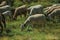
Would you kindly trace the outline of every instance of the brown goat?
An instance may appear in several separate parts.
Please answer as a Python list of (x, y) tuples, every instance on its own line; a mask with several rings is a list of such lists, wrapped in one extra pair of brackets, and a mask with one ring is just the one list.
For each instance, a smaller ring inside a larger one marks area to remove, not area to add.
[(16, 19), (18, 15), (22, 16), (23, 14), (26, 18), (27, 13), (27, 9), (26, 5), (23, 5), (23, 6), (16, 8), (13, 16), (13, 19)]

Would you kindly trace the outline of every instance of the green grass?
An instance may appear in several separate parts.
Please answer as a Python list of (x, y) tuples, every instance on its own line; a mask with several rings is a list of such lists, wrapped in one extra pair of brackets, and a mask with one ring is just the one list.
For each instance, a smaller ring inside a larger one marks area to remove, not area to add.
[[(18, 17), (16, 21), (7, 21), (7, 29), (11, 30), (11, 32), (7, 33), (6, 34), (4, 30), (3, 37), (0, 37), (0, 40), (60, 40), (60, 23), (56, 23), (48, 22), (47, 23), (45, 27), (45, 32), (39, 31), (41, 28), (39, 29), (35, 28), (31, 28), (31, 26), (27, 26), (29, 27), (29, 29), (33, 30), (29, 32), (29, 30), (28, 32), (26, 27), (26, 30), (22, 31), (21, 32), (20, 25), (23, 24), (26, 18), (23, 17), (23, 18)], [(28, 7), (29, 6), (40, 4), (44, 6), (44, 7), (54, 4), (56, 2), (52, 2), (52, 0), (51, 1), (47, 1), (43, 0), (41, 3), (41, 1), (37, 2), (33, 2), (29, 4), (25, 3)], [(23, 5), (23, 3), (18, 0), (15, 0), (14, 5), (13, 7), (17, 7)]]
[[(6, 34), (6, 33), (4, 33), (5, 35), (2, 37), (0, 37), (1, 39), (0, 40), (55, 40), (53, 39), (58, 40), (60, 40), (60, 23), (54, 24), (52, 22), (48, 22), (46, 26), (45, 27), (45, 32), (40, 31), (36, 28), (30, 28), (33, 30), (31, 31), (30, 32), (26, 30), (22, 31), (20, 31), (20, 25), (24, 23), (22, 22), (24, 22), (26, 18), (23, 17), (23, 18), (18, 17), (16, 21), (7, 21), (7, 29), (10, 29), (12, 31)], [(30, 26), (29, 25), (29, 27), (30, 27)], [(40, 29), (41, 29), (41, 28), (40, 27)]]
[(49, 6), (55, 3), (55, 0), (53, 3), (53, 0), (52, 1), (48, 0), (47, 2), (47, 0), (43, 0), (36, 2), (26, 3), (28, 2), (24, 3), (20, 2), (22, 1), (16, 0), (15, 1), (13, 7), (18, 7), (25, 4), (29, 7), (30, 6), (39, 4), (45, 6), (43, 7)]

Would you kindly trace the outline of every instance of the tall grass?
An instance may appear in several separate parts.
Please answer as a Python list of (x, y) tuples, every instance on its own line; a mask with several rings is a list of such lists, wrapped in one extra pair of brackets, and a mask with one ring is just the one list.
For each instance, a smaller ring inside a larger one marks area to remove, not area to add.
[[(47, 22), (46, 26), (45, 27), (44, 31), (40, 31), (37, 28), (31, 28), (32, 31), (27, 31), (28, 29), (26, 29), (26, 30), (24, 29), (24, 31), (21, 31), (20, 25), (24, 23), (24, 21), (27, 19), (25, 17), (22, 17), (22, 18), (21, 17), (18, 17), (16, 21), (7, 21), (7, 29), (9, 29), (11, 32), (7, 33), (6, 35), (8, 35), (9, 40), (54, 40), (54, 39), (58, 40), (58, 39), (60, 39), (60, 31), (59, 30), (60, 30), (60, 23)], [(30, 28), (31, 26), (26, 26)], [(38, 28), (41, 29), (41, 28)], [(45, 32), (44, 32), (45, 31)]]

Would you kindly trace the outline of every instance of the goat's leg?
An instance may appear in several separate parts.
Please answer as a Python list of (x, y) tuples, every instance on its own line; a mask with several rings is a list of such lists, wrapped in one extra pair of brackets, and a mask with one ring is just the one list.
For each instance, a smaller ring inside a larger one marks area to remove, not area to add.
[(42, 30), (44, 33), (45, 29), (45, 23), (43, 23), (42, 26)]
[(2, 21), (4, 25), (4, 29), (6, 29), (6, 23), (4, 19), (3, 21)]
[(11, 21), (13, 16), (11, 14), (9, 17)]
[(0, 25), (0, 31), (1, 29), (0, 33), (3, 33), (3, 26), (1, 22)]
[(24, 17), (26, 17), (26, 13), (25, 12)]
[(2, 22), (4, 25), (5, 30), (6, 28), (6, 20), (4, 15), (2, 15)]
[(16, 14), (17, 15), (13, 15), (13, 20), (16, 20), (18, 15)]
[(29, 24), (28, 18), (24, 23), (24, 24), (21, 25), (21, 30), (22, 32), (24, 28), (25, 29), (27, 24)]

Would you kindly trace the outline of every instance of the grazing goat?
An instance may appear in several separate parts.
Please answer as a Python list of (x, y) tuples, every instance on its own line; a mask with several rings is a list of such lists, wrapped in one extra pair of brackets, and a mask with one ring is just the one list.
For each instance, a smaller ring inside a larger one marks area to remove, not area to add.
[(6, 11), (10, 11), (11, 9), (12, 8), (8, 5), (5, 6), (1, 7), (0, 8), (0, 13), (2, 13)]
[(49, 15), (48, 13), (48, 17), (51, 19), (49, 20), (54, 20), (54, 18), (59, 18), (60, 16), (60, 8), (53, 10)]
[(23, 14), (26, 18), (27, 13), (27, 9), (26, 5), (22, 5), (24, 6), (21, 6), (15, 9), (14, 16), (13, 14), (13, 19), (16, 19), (18, 15), (22, 16)]
[(25, 22), (23, 22), (25, 23), (21, 25), (21, 29), (23, 30), (26, 26), (26, 25), (30, 23), (31, 24), (34, 26), (34, 25), (38, 25), (45, 26), (46, 20), (46, 18), (44, 14), (37, 14), (29, 16)]
[(7, 15), (12, 21), (12, 18), (13, 16), (11, 11), (6, 11), (2, 13), (5, 17), (6, 19)]
[(27, 12), (31, 14), (28, 15), (40, 14), (44, 13), (43, 12), (43, 6), (41, 5), (34, 5), (36, 6), (32, 6), (28, 8), (28, 11), (30, 12)]
[(53, 4), (52, 6), (45, 8), (45, 11), (44, 11), (46, 14), (47, 16), (49, 14), (56, 9), (60, 8), (60, 4)]

